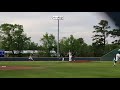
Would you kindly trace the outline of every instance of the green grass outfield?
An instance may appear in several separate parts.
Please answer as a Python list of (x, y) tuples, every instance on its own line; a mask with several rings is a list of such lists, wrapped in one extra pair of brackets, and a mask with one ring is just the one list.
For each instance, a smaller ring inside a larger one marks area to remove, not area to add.
[(0, 70), (0, 78), (120, 78), (120, 65), (118, 62), (117, 66), (112, 67), (113, 63), (112, 61), (102, 61), (79, 63), (72, 63), (65, 61), (61, 62), (63, 61), (0, 61), (0, 66), (28, 66), (37, 67), (35, 70), (35, 68), (28, 70)]

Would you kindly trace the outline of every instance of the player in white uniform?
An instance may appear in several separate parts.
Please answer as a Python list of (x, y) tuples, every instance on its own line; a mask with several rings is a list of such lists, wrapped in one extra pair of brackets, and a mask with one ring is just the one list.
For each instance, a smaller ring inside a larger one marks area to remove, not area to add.
[(34, 61), (31, 55), (30, 55), (28, 59)]
[(72, 54), (69, 50), (69, 61), (72, 61)]
[(114, 67), (119, 59), (120, 61), (120, 50), (119, 48), (118, 52), (114, 58), (113, 62), (114, 60), (114, 65), (113, 65)]

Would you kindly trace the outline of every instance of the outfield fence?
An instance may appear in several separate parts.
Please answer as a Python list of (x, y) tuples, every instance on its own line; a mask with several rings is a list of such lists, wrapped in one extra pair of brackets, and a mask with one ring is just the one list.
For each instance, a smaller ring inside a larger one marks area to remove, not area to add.
[[(29, 60), (28, 57), (0, 57), (0, 61), (28, 61)], [(62, 57), (58, 58), (59, 57), (34, 57), (32, 58), (36, 61), (62, 61)], [(75, 57), (74, 60), (89, 60), (96, 61), (100, 61), (100, 57)], [(68, 57), (64, 57), (64, 61), (68, 61), (70, 59)]]

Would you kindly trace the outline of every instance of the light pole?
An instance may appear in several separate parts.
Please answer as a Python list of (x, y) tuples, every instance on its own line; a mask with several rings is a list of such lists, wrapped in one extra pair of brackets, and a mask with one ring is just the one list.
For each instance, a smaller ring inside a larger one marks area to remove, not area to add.
[(59, 51), (59, 21), (62, 20), (63, 20), (63, 16), (53, 16), (52, 19), (54, 20), (58, 20), (58, 36), (57, 49), (57, 57), (59, 57), (60, 56)]

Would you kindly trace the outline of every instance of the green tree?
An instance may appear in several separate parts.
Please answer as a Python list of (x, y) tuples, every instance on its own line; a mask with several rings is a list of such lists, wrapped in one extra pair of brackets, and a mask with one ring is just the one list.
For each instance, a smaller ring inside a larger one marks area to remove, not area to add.
[(2, 49), (2, 40), (3, 36), (2, 38), (2, 32), (0, 32), (0, 49)]
[[(105, 53), (105, 45), (107, 44), (107, 40), (106, 39), (109, 35), (109, 31), (107, 30), (111, 27), (108, 25), (108, 21), (106, 20), (101, 20), (100, 23), (97, 23), (99, 24), (92, 27), (96, 30), (92, 32), (96, 34), (92, 37), (93, 39), (92, 40), (94, 41), (92, 45), (94, 46), (94, 51), (95, 49), (94, 53), (95, 51), (97, 54), (97, 52), (101, 53), (101, 51), (104, 55)], [(103, 51), (100, 50), (101, 48), (102, 50)], [(99, 49), (98, 50), (98, 48), (99, 48)]]
[(116, 44), (120, 45), (120, 29), (114, 29), (110, 31), (109, 30), (109, 34), (111, 34), (111, 37), (116, 38), (118, 38), (111, 43)]
[(60, 42), (61, 49), (60, 47), (60, 49), (62, 56), (68, 56), (68, 52), (70, 51), (76, 56), (82, 56), (86, 55), (86, 50), (87, 44), (85, 43), (84, 42), (83, 38), (79, 38), (77, 39), (73, 37), (75, 36), (71, 35), (69, 36), (71, 37), (66, 38), (68, 37), (63, 37)]
[(3, 36), (2, 41), (2, 47), (6, 50), (8, 50), (12, 51), (13, 55), (14, 54), (14, 50), (18, 50), (19, 55), (24, 48), (25, 48), (26, 42), (30, 40), (30, 39), (31, 38), (26, 36), (28, 35), (24, 34), (23, 26), (18, 24), (9, 24), (5, 23), (6, 24), (2, 24), (0, 27), (0, 31), (2, 32), (2, 38)]
[(81, 56), (86, 56), (86, 54), (87, 44), (85, 43), (83, 38), (78, 38), (76, 44), (77, 57), (78, 56), (83, 57)]
[(43, 34), (43, 38), (40, 39), (41, 44), (42, 43), (44, 49), (45, 47), (46, 56), (50, 56), (50, 51), (54, 48), (56, 47), (56, 43), (55, 36), (52, 34), (49, 35), (47, 32), (44, 36)]

